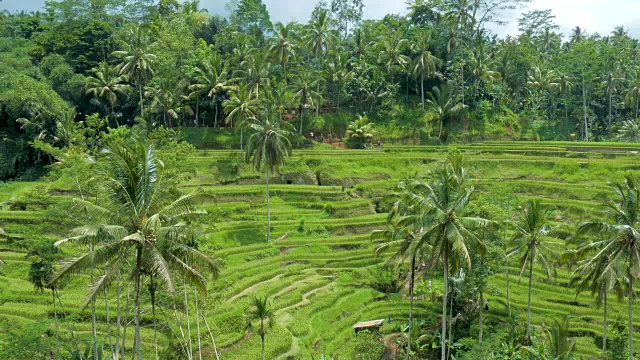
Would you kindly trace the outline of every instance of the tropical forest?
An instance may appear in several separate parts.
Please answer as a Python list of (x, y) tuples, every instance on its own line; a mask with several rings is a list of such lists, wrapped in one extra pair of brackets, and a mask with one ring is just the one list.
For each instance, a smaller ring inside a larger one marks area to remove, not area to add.
[[(369, 0), (57, 0), (35, 1), (0, 0), (0, 360), (280, 359), (355, 360), (541, 360), (640, 359), (640, 40), (635, 29), (615, 24), (603, 32), (559, 22), (555, 10), (566, 2), (556, 1), (552, 9), (536, 8), (538, 0), (420, 0), (377, 2)], [(290, 15), (301, 5), (309, 9), (303, 17)], [(593, 14), (595, 21), (608, 20), (607, 14)]]

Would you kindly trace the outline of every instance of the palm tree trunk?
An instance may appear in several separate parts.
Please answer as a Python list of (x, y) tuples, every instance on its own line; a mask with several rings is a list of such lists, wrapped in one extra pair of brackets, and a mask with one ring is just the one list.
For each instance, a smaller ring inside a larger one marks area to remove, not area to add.
[(116, 298), (116, 307), (117, 314), (116, 323), (115, 346), (115, 350), (113, 354), (113, 360), (119, 360), (120, 354), (120, 339), (119, 334), (120, 336), (121, 322), (121, 309), (120, 305), (121, 287), (120, 274), (118, 274), (116, 293), (117, 293)]
[(583, 102), (584, 122), (584, 138), (587, 142), (589, 141), (588, 130), (587, 112), (586, 97), (586, 87), (584, 78), (584, 74), (583, 76)]
[(411, 260), (410, 279), (410, 304), (409, 319), (408, 336), (407, 347), (406, 360), (409, 360), (411, 351), (411, 343), (412, 339), (411, 339), (413, 323), (413, 317), (414, 295), (414, 289), (415, 267), (415, 261), (416, 257), (415, 252)]
[(531, 343), (531, 301), (532, 287), (533, 265), (534, 260), (533, 259), (533, 251), (531, 251), (530, 265), (529, 274), (528, 295), (527, 316), (527, 332), (526, 330), (527, 338), (530, 345)]
[(199, 360), (202, 360), (202, 349), (201, 342), (200, 321), (200, 313), (198, 305), (198, 295), (196, 290), (194, 287), (195, 310), (196, 308), (196, 318), (197, 332), (198, 348)]
[(510, 288), (509, 271), (507, 267), (506, 272), (506, 290), (507, 304), (508, 314), (509, 318), (511, 318), (511, 314), (510, 297)]
[(301, 123), (299, 131), (301, 135), (303, 132), (303, 128), (304, 112), (304, 107), (302, 106), (301, 105), (300, 120)]
[(244, 123), (243, 125), (239, 125), (240, 127), (240, 150), (243, 150), (243, 133)]
[(610, 89), (609, 92), (609, 105), (608, 124), (607, 129), (609, 132), (611, 127), (612, 121), (612, 95)]
[(198, 127), (199, 125), (199, 93), (196, 98), (196, 116), (195, 121), (196, 119), (195, 127)]
[[(451, 287), (451, 295), (449, 298), (449, 315), (448, 313), (449, 319), (448, 333), (447, 344), (454, 344), (453, 343), (452, 331), (453, 325), (453, 312), (454, 290), (454, 285), (452, 282)], [(447, 353), (446, 357), (448, 360), (451, 356), (451, 351), (452, 349), (450, 345), (448, 345), (447, 348)]]
[(187, 291), (187, 286), (184, 274), (183, 276), (184, 292), (184, 300), (185, 312), (187, 327), (187, 339), (188, 337), (187, 347), (188, 351), (189, 359), (193, 359), (193, 354), (191, 338), (191, 331), (189, 313), (189, 307)]
[(157, 333), (157, 323), (155, 309), (156, 297), (156, 293), (155, 282), (153, 276), (151, 276), (150, 285), (151, 292), (150, 290), (150, 292), (152, 312), (153, 326), (153, 333), (154, 345), (156, 360), (160, 359), (159, 358), (158, 350)]
[(142, 257), (142, 248), (138, 246), (137, 250), (136, 261), (136, 266), (134, 270), (134, 313), (134, 324), (135, 330), (134, 343), (134, 351), (137, 356), (138, 360), (142, 360), (141, 344), (140, 321), (140, 306), (139, 302), (140, 290), (141, 276), (140, 272), (142, 264), (141, 265)]
[(56, 338), (57, 352), (57, 356), (60, 357), (60, 341), (58, 324), (57, 313), (57, 309), (55, 293), (55, 289), (51, 288), (53, 300), (54, 314), (55, 328)]
[[(96, 319), (95, 298), (91, 298), (91, 315), (92, 337), (92, 346), (94, 358), (98, 358), (97, 351), (97, 338)], [(90, 282), (93, 283), (94, 279), (94, 268), (92, 263), (90, 270)], [(93, 244), (89, 244), (89, 251), (93, 253)]]
[(123, 331), (121, 354), (122, 359), (126, 358), (125, 357), (126, 347), (126, 336), (128, 324), (127, 325), (127, 320), (129, 315), (130, 307), (129, 307), (131, 291), (131, 285), (129, 282), (127, 289), (127, 298), (125, 303)]
[(424, 88), (424, 74), (421, 74), (421, 90), (422, 108), (423, 113), (425, 110), (425, 105)]
[(483, 335), (483, 320), (484, 300), (484, 296), (483, 285), (480, 286), (480, 290), (479, 317), (479, 344), (482, 345)]
[(105, 306), (105, 312), (107, 329), (108, 343), (109, 341), (110, 350), (113, 355), (114, 352), (114, 346), (112, 340), (111, 326), (110, 322), (109, 307), (108, 300), (107, 291), (105, 288), (104, 292)]
[(143, 95), (142, 86), (141, 75), (142, 74), (138, 73), (137, 80), (137, 84), (139, 93), (140, 103), (141, 112), (141, 116), (144, 117)]
[(218, 105), (216, 100), (214, 100), (214, 128), (217, 127), (218, 115)]
[(444, 116), (441, 116), (440, 119), (440, 124), (439, 128), (438, 139), (441, 139), (442, 135), (444, 119)]
[(445, 251), (444, 262), (444, 269), (443, 273), (444, 277), (443, 307), (442, 319), (441, 340), (441, 360), (446, 360), (447, 349), (446, 344), (447, 318), (447, 310), (448, 284), (448, 268), (449, 262), (448, 257), (448, 253), (449, 252)]
[(604, 300), (604, 313), (603, 334), (603, 356), (607, 355), (606, 354), (607, 348), (607, 340), (608, 318), (607, 289), (605, 289), (603, 302)]
[(267, 227), (266, 236), (267, 242), (270, 242), (270, 222), (271, 224), (270, 217), (270, 205), (269, 184), (269, 166), (268, 163), (265, 167), (266, 175), (266, 193), (267, 213), (268, 218), (267, 221)]
[(264, 340), (265, 336), (264, 323), (264, 319), (261, 319), (261, 331), (260, 336), (261, 336), (262, 354), (262, 360), (265, 360), (265, 342)]
[(629, 278), (628, 301), (628, 329), (629, 335), (628, 333), (629, 349), (630, 353), (629, 359), (632, 360), (634, 359), (633, 342), (633, 332), (634, 334), (633, 327), (633, 275), (631, 270), (633, 262), (632, 261), (632, 257), (630, 253), (629, 260)]
[[(206, 315), (204, 312), (200, 314), (201, 315), (209, 333), (210, 337), (212, 341), (213, 349), (214, 347), (214, 352), (216, 356), (216, 360), (219, 360), (219, 355), (217, 349), (217, 348), (213, 334), (207, 320)], [(206, 309), (206, 299), (205, 301), (205, 311)]]
[(638, 119), (639, 111), (638, 113), (639, 108), (640, 98), (640, 94), (636, 96), (636, 101), (635, 112), (636, 122)]

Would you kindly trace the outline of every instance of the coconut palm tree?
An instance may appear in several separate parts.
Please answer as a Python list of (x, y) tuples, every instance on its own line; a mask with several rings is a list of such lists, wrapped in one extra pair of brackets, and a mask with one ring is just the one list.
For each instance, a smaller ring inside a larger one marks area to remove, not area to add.
[[(316, 13), (315, 11), (314, 16), (310, 21), (306, 28), (306, 34), (304, 38), (308, 47), (316, 58), (318, 74), (319, 73), (322, 65), (321, 57), (333, 47), (336, 41), (337, 37), (335, 30), (333, 28), (334, 22), (331, 18), (327, 10), (320, 8)], [(319, 115), (319, 104), (316, 105), (316, 121)], [(320, 94), (320, 81), (316, 85), (316, 92)]]
[(280, 120), (275, 112), (267, 110), (265, 115), (261, 117), (259, 122), (252, 123), (250, 127), (254, 132), (249, 138), (246, 153), (246, 162), (252, 161), (253, 166), (258, 172), (264, 167), (265, 172), (266, 190), (267, 218), (267, 223), (266, 240), (270, 243), (270, 206), (269, 183), (271, 174), (277, 171), (281, 165), (284, 166), (285, 160), (291, 155), (291, 143), (290, 138), (292, 134), (287, 128), (288, 124)]
[(319, 84), (320, 80), (312, 70), (308, 67), (302, 67), (294, 76), (293, 81), (289, 88), (294, 92), (294, 101), (297, 100), (300, 104), (300, 126), (299, 131), (301, 135), (303, 131), (304, 117), (305, 109), (309, 107), (318, 107), (319, 105), (320, 93), (314, 89)]
[(439, 59), (430, 52), (431, 35), (430, 31), (423, 30), (418, 35), (416, 41), (412, 46), (414, 57), (411, 67), (411, 71), (414, 76), (419, 77), (421, 86), (422, 111), (425, 111), (425, 101), (424, 82), (425, 78), (432, 76), (436, 73), (436, 69)]
[(286, 26), (281, 23), (276, 23), (274, 31), (275, 31), (275, 35), (271, 40), (271, 45), (268, 51), (272, 58), (282, 66), (284, 79), (287, 79), (287, 66), (291, 60), (296, 58), (297, 47), (293, 41), (295, 23), (290, 22)]
[(524, 274), (526, 267), (529, 266), (528, 300), (527, 307), (527, 338), (531, 343), (531, 299), (533, 276), (533, 267), (537, 260), (545, 271), (548, 277), (551, 278), (553, 273), (549, 257), (552, 251), (548, 246), (546, 239), (549, 229), (548, 222), (552, 213), (549, 209), (545, 208), (538, 200), (529, 200), (524, 204), (519, 221), (516, 225), (516, 235), (512, 238), (516, 248), (509, 251), (507, 257), (520, 256), (520, 264), (521, 268), (520, 277)]
[(573, 81), (573, 77), (569, 74), (563, 73), (559, 73), (557, 79), (557, 88), (562, 95), (564, 104), (565, 112), (565, 122), (569, 123), (568, 122), (568, 105), (569, 95), (574, 85)]
[(570, 331), (569, 316), (566, 316), (562, 322), (555, 318), (552, 326), (546, 329), (545, 333), (545, 337), (547, 341), (550, 359), (559, 360), (570, 358), (576, 347), (575, 340), (570, 338)]
[(623, 122), (620, 130), (620, 136), (627, 141), (632, 142), (640, 142), (640, 120), (627, 120)]
[(390, 78), (390, 83), (394, 84), (394, 72), (398, 69), (406, 68), (410, 61), (409, 57), (403, 54), (403, 51), (408, 44), (408, 40), (403, 38), (397, 33), (383, 35), (376, 44), (380, 61), (384, 63), (385, 68)]
[(610, 130), (613, 119), (612, 109), (613, 105), (612, 94), (618, 90), (617, 85), (623, 78), (619, 77), (616, 73), (612, 72), (607, 72), (606, 74), (600, 77), (595, 78), (594, 80), (599, 82), (606, 86), (606, 93), (608, 100), (608, 116), (607, 129)]
[(114, 57), (122, 59), (122, 61), (118, 66), (120, 75), (125, 75), (130, 80), (134, 82), (138, 90), (140, 103), (141, 116), (144, 116), (143, 93), (144, 83), (154, 74), (153, 65), (158, 56), (150, 52), (155, 43), (150, 43), (148, 36), (145, 30), (140, 27), (135, 27), (127, 31), (125, 40), (121, 40), (119, 43), (121, 49), (112, 53)]
[(155, 114), (161, 114), (165, 126), (172, 128), (173, 120), (177, 120), (181, 114), (185, 113), (192, 114), (191, 107), (183, 103), (184, 98), (182, 95), (185, 88), (184, 84), (176, 83), (174, 79), (164, 78), (158, 81), (154, 81), (151, 86), (146, 87), (145, 95), (151, 99), (150, 111)]
[(440, 87), (433, 87), (432, 91), (429, 95), (427, 102), (435, 113), (436, 113), (439, 124), (438, 138), (441, 139), (445, 117), (446, 118), (458, 113), (464, 109), (464, 106), (458, 103), (458, 98), (455, 94), (455, 89), (450, 84), (445, 82), (440, 85)]
[(431, 251), (429, 263), (433, 266), (441, 263), (443, 270), (444, 287), (443, 298), (441, 358), (446, 360), (447, 346), (447, 299), (450, 271), (455, 271), (463, 267), (470, 269), (471, 265), (470, 249), (474, 248), (484, 253), (484, 243), (471, 231), (476, 228), (486, 228), (492, 223), (487, 220), (477, 217), (471, 217), (463, 215), (473, 193), (475, 189), (469, 184), (468, 173), (464, 167), (461, 155), (455, 154), (448, 157), (447, 163), (441, 165), (431, 172), (431, 177), (426, 180), (418, 180), (411, 187), (408, 196), (414, 206), (421, 207), (419, 218), (424, 225), (416, 241), (415, 247), (420, 249), (430, 245)]
[(252, 302), (252, 306), (249, 312), (249, 319), (252, 321), (259, 321), (260, 325), (259, 334), (261, 338), (262, 350), (262, 359), (265, 360), (265, 339), (267, 327), (272, 328), (275, 321), (275, 314), (271, 307), (267, 297), (260, 298), (254, 297)]
[(373, 129), (374, 124), (369, 122), (366, 115), (357, 115), (357, 119), (349, 123), (346, 131), (346, 135), (349, 140), (354, 143), (359, 147), (371, 141), (374, 136), (375, 132)]
[(638, 121), (639, 119), (639, 115), (640, 93), (640, 80), (636, 80), (631, 83), (629, 88), (625, 97), (626, 105), (635, 109), (635, 120)]
[(223, 102), (223, 106), (224, 110), (227, 115), (225, 122), (229, 123), (233, 126), (235, 120), (236, 126), (240, 128), (241, 133), (240, 144), (240, 149), (243, 150), (243, 131), (249, 121), (256, 118), (258, 111), (259, 100), (255, 96), (254, 92), (246, 85), (240, 85), (231, 92), (231, 97)]
[(577, 294), (589, 289), (595, 298), (597, 307), (603, 306), (604, 310), (603, 331), (603, 342), (602, 347), (604, 356), (607, 350), (608, 308), (608, 294), (614, 292), (619, 302), (622, 302), (624, 298), (624, 272), (619, 260), (612, 262), (608, 254), (599, 252), (600, 241), (594, 241), (590, 239), (584, 243), (580, 244), (578, 249), (568, 253), (577, 258), (587, 258), (580, 261), (579, 267), (575, 270), (570, 283), (577, 286)]
[(261, 89), (270, 86), (271, 82), (272, 65), (269, 60), (269, 54), (265, 51), (256, 51), (251, 54), (240, 64), (240, 68), (238, 71), (238, 75), (248, 84), (252, 87), (252, 90), (257, 98), (260, 98), (260, 93)]
[(630, 360), (634, 359), (633, 340), (633, 312), (634, 282), (640, 275), (640, 190), (637, 186), (637, 180), (628, 175), (622, 183), (612, 183), (611, 186), (618, 199), (610, 200), (606, 203), (606, 208), (614, 223), (600, 222), (588, 222), (580, 225), (577, 231), (577, 235), (592, 234), (599, 235), (602, 240), (593, 243), (593, 250), (599, 252), (595, 256), (613, 266), (623, 263), (627, 278), (628, 304), (629, 348)]
[(334, 59), (328, 64), (327, 68), (328, 74), (332, 84), (334, 85), (336, 93), (336, 107), (338, 111), (340, 107), (341, 96), (344, 91), (345, 84), (354, 77), (354, 72), (348, 69), (348, 59), (346, 54), (339, 54), (334, 57)]
[(125, 94), (129, 89), (128, 80), (127, 76), (119, 75), (118, 69), (109, 65), (107, 62), (101, 62), (98, 68), (93, 69), (94, 75), (86, 78), (86, 94), (91, 94), (95, 97), (103, 98), (103, 97), (107, 99), (111, 108), (111, 114), (117, 126), (119, 126), (115, 112), (115, 108), (117, 101), (118, 94)]
[(153, 145), (140, 134), (134, 134), (127, 143), (110, 146), (103, 150), (98, 161), (98, 172), (97, 181), (105, 195), (100, 205), (82, 200), (74, 200), (87, 220), (87, 224), (73, 230), (71, 237), (57, 242), (56, 247), (67, 243), (96, 244), (91, 251), (73, 258), (62, 264), (49, 281), (54, 284), (63, 279), (84, 272), (97, 265), (105, 267), (105, 273), (89, 285), (88, 302), (93, 300), (110, 286), (122, 271), (128, 271), (133, 282), (134, 342), (134, 357), (142, 359), (140, 328), (140, 298), (143, 273), (152, 270), (160, 283), (171, 294), (175, 288), (175, 275), (179, 275), (196, 286), (202, 291), (206, 291), (206, 274), (200, 271), (205, 270), (216, 276), (220, 268), (216, 261), (196, 249), (186, 245), (189, 233), (189, 220), (202, 212), (194, 208), (196, 194), (188, 194), (175, 198), (162, 180), (162, 163), (156, 159)]
[(196, 72), (195, 83), (188, 88), (195, 92), (204, 94), (213, 101), (214, 108), (213, 112), (214, 116), (213, 126), (217, 127), (220, 100), (235, 88), (230, 85), (231, 80), (227, 71), (223, 64), (221, 54), (214, 54), (206, 61), (200, 67), (196, 67)]

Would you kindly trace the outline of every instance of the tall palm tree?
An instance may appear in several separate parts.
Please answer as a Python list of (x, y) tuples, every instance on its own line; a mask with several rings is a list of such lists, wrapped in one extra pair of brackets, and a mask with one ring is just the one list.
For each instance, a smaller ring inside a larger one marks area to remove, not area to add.
[(98, 68), (93, 69), (94, 76), (90, 76), (86, 78), (86, 94), (91, 94), (95, 97), (103, 97), (107, 99), (111, 108), (111, 115), (118, 126), (119, 126), (115, 112), (115, 108), (118, 94), (125, 94), (129, 89), (128, 80), (127, 76), (119, 75), (118, 69), (109, 65), (107, 62), (101, 62)]
[(275, 26), (275, 35), (271, 40), (271, 45), (268, 51), (272, 58), (282, 66), (284, 79), (287, 79), (287, 66), (289, 61), (296, 58), (297, 47), (292, 39), (294, 35), (294, 23), (291, 22), (286, 25), (278, 22)]
[(441, 139), (445, 117), (446, 118), (463, 110), (464, 106), (458, 103), (458, 97), (454, 94), (455, 90), (450, 84), (445, 82), (439, 87), (433, 87), (432, 93), (429, 93), (429, 98), (427, 102), (432, 108), (433, 111), (437, 114), (437, 118), (439, 122), (439, 129), (438, 138)]
[[(308, 47), (316, 58), (318, 74), (320, 71), (322, 63), (321, 57), (333, 47), (336, 41), (337, 36), (333, 28), (334, 22), (331, 18), (327, 10), (320, 8), (315, 14), (307, 26), (305, 40)], [(319, 104), (316, 105), (316, 121), (319, 115)], [(320, 94), (320, 81), (316, 85), (316, 92)]]
[(249, 316), (250, 320), (260, 321), (260, 325), (259, 334), (261, 338), (262, 350), (262, 359), (265, 360), (265, 339), (267, 327), (272, 328), (275, 321), (275, 314), (270, 305), (267, 297), (260, 298), (254, 297), (252, 302), (252, 306), (249, 312)]
[(153, 113), (162, 115), (163, 121), (165, 126), (172, 128), (173, 121), (179, 118), (181, 113), (192, 113), (190, 106), (183, 103), (183, 98), (182, 94), (185, 87), (184, 84), (176, 83), (174, 79), (164, 78), (158, 81), (154, 81), (151, 86), (146, 87), (145, 95), (151, 100), (150, 111)]
[(604, 310), (603, 333), (603, 343), (602, 345), (603, 355), (606, 355), (607, 347), (608, 311), (608, 294), (613, 291), (620, 303), (624, 298), (624, 274), (621, 264), (618, 259), (612, 262), (608, 254), (599, 252), (599, 247), (603, 244), (599, 241), (593, 241), (591, 239), (580, 245), (578, 249), (569, 253), (575, 257), (580, 258), (586, 257), (586, 259), (581, 261), (579, 267), (575, 270), (570, 283), (577, 285), (577, 294), (589, 289), (595, 298), (597, 307), (603, 306)]
[(268, 56), (269, 54), (265, 51), (255, 51), (246, 58), (240, 65), (240, 69), (238, 72), (239, 76), (245, 80), (247, 84), (250, 84), (255, 95), (258, 99), (260, 96), (260, 92), (262, 88), (270, 86), (271, 81), (270, 77), (272, 72), (272, 65), (269, 60)]
[(527, 309), (527, 338), (531, 343), (531, 299), (533, 276), (533, 268), (537, 259), (545, 271), (548, 277), (551, 278), (553, 273), (549, 257), (552, 252), (547, 243), (546, 239), (549, 229), (548, 221), (552, 213), (549, 209), (545, 208), (538, 200), (529, 200), (525, 204), (520, 215), (520, 219), (516, 227), (516, 232), (513, 241), (516, 247), (507, 254), (508, 257), (520, 255), (521, 276), (524, 274), (526, 267), (529, 266), (528, 298)]
[(554, 71), (546, 69), (541, 65), (537, 65), (528, 76), (527, 86), (532, 90), (533, 98), (533, 120), (535, 120), (537, 116), (537, 111), (545, 95), (547, 95), (550, 90), (554, 89), (558, 86), (557, 77)]
[(612, 183), (611, 186), (616, 195), (617, 199), (607, 201), (606, 208), (614, 223), (598, 222), (588, 222), (581, 225), (577, 231), (577, 235), (588, 234), (595, 234), (600, 236), (602, 240), (593, 243), (593, 249), (598, 252), (596, 256), (601, 261), (606, 261), (613, 266), (617, 264), (624, 264), (627, 280), (629, 343), (629, 360), (634, 359), (633, 340), (633, 312), (634, 282), (640, 275), (640, 190), (637, 186), (637, 180), (628, 175), (622, 183)]
[(427, 180), (419, 180), (411, 186), (408, 197), (415, 206), (421, 207), (419, 218), (424, 225), (415, 245), (418, 248), (425, 248), (428, 244), (431, 248), (430, 265), (442, 264), (444, 284), (442, 323), (442, 349), (441, 358), (445, 360), (447, 351), (447, 303), (450, 271), (465, 267), (471, 269), (470, 245), (484, 253), (484, 243), (474, 234), (471, 229), (487, 227), (491, 224), (488, 220), (477, 217), (462, 216), (475, 189), (469, 183), (468, 174), (463, 165), (462, 158), (459, 154), (450, 156), (446, 164), (442, 164), (431, 173), (431, 178)]
[(222, 56), (217, 53), (213, 55), (199, 67), (195, 68), (196, 74), (195, 81), (196, 83), (190, 86), (190, 90), (200, 93), (206, 94), (206, 96), (212, 100), (214, 107), (214, 127), (216, 127), (219, 113), (218, 107), (221, 99), (229, 93), (234, 87), (229, 84), (232, 79), (229, 78), (229, 75), (222, 62)]
[(290, 88), (295, 94), (293, 99), (299, 101), (300, 105), (300, 126), (299, 131), (302, 135), (305, 108), (312, 107), (318, 107), (320, 95), (319, 92), (313, 89), (319, 84), (320, 80), (312, 70), (308, 67), (302, 67), (294, 76), (292, 84), (291, 83)]
[(624, 80), (613, 72), (607, 72), (606, 74), (600, 77), (595, 78), (594, 80), (599, 81), (605, 85), (607, 98), (608, 98), (608, 115), (607, 130), (611, 131), (611, 125), (613, 121), (613, 116), (612, 112), (613, 102), (612, 97), (613, 93), (617, 91), (617, 86), (619, 81)]
[(414, 59), (411, 68), (413, 76), (419, 77), (421, 86), (422, 111), (425, 111), (425, 102), (424, 81), (426, 77), (432, 76), (436, 73), (436, 69), (439, 59), (430, 52), (431, 32), (424, 30), (419, 33), (419, 34), (415, 42), (412, 47), (414, 55)]
[(75, 200), (87, 220), (87, 224), (71, 231), (73, 236), (57, 242), (56, 246), (72, 242), (83, 244), (92, 243), (99, 244), (90, 251), (63, 263), (49, 283), (56, 283), (62, 279), (84, 272), (96, 265), (103, 265), (106, 272), (89, 285), (88, 301), (93, 300), (107, 289), (123, 270), (129, 271), (134, 284), (133, 301), (135, 335), (133, 348), (135, 357), (142, 359), (140, 328), (140, 297), (143, 271), (151, 269), (157, 278), (170, 294), (175, 290), (175, 274), (182, 276), (201, 290), (206, 291), (206, 274), (201, 273), (201, 268), (217, 276), (219, 269), (218, 263), (203, 253), (187, 245), (190, 219), (202, 212), (194, 208), (195, 194), (188, 194), (175, 198), (162, 180), (162, 163), (156, 159), (153, 145), (137, 133), (125, 143), (104, 148), (98, 161), (98, 184), (104, 192), (105, 198), (101, 205), (81, 200)]
[(337, 54), (334, 58), (328, 65), (328, 72), (331, 83), (335, 86), (336, 92), (336, 107), (338, 111), (340, 107), (341, 96), (344, 90), (345, 84), (354, 77), (354, 72), (348, 68), (348, 58), (346, 54)]
[(635, 120), (638, 121), (639, 119), (640, 90), (640, 80), (636, 80), (631, 83), (629, 88), (625, 97), (626, 104), (630, 107), (635, 108)]
[(255, 96), (253, 91), (246, 85), (241, 85), (232, 91), (230, 98), (224, 101), (223, 104), (224, 111), (228, 114), (225, 121), (233, 126), (235, 120), (236, 127), (240, 127), (241, 134), (240, 145), (240, 149), (243, 150), (243, 131), (248, 121), (257, 118), (259, 100)]
[(565, 122), (568, 123), (568, 105), (569, 95), (574, 85), (573, 81), (573, 77), (569, 74), (563, 73), (559, 73), (557, 79), (557, 88), (562, 95), (564, 104), (565, 112)]
[(285, 160), (290, 156), (292, 147), (290, 139), (291, 133), (287, 128), (288, 124), (282, 121), (267, 109), (268, 113), (261, 117), (260, 121), (249, 125), (254, 132), (249, 138), (246, 154), (246, 162), (252, 161), (254, 168), (259, 172), (263, 166), (265, 171), (266, 191), (267, 217), (267, 223), (266, 240), (270, 243), (270, 229), (271, 231), (269, 183), (271, 174), (277, 171), (281, 165), (284, 166)]
[(410, 61), (409, 57), (402, 53), (408, 43), (407, 39), (402, 38), (398, 33), (395, 33), (382, 36), (376, 45), (379, 50), (379, 60), (384, 63), (385, 68), (390, 78), (390, 83), (394, 84), (394, 73), (398, 68), (402, 69), (408, 65)]
[(129, 80), (134, 81), (139, 93), (141, 116), (144, 116), (143, 93), (144, 83), (154, 74), (153, 65), (158, 56), (150, 52), (155, 43), (150, 43), (147, 32), (140, 27), (136, 27), (127, 31), (126, 40), (121, 40), (119, 43), (121, 50), (113, 51), (112, 55), (123, 60), (119, 66), (119, 74), (127, 76)]

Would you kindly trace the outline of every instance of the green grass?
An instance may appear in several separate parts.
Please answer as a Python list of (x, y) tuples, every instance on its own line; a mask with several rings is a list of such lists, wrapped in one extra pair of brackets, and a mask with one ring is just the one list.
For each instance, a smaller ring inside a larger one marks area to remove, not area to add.
[[(384, 146), (384, 152), (340, 149), (323, 146), (308, 150), (296, 150), (286, 166), (287, 176), (303, 184), (272, 184), (272, 243), (265, 243), (266, 218), (264, 177), (247, 165), (236, 160), (241, 158), (237, 150), (201, 150), (184, 161), (195, 169), (195, 175), (181, 185), (181, 190), (188, 192), (198, 188), (211, 195), (201, 206), (209, 213), (203, 219), (205, 233), (200, 247), (224, 260), (224, 268), (220, 277), (211, 284), (211, 298), (206, 309), (208, 320), (225, 359), (256, 359), (260, 357), (260, 338), (246, 333), (244, 315), (252, 296), (269, 296), (276, 311), (276, 323), (266, 336), (267, 358), (307, 359), (322, 352), (338, 358), (350, 358), (353, 336), (352, 325), (359, 321), (391, 317), (394, 324), (406, 322), (409, 302), (404, 293), (387, 296), (371, 288), (372, 275), (368, 271), (379, 268), (386, 258), (375, 256), (370, 232), (385, 227), (386, 214), (376, 212), (378, 200), (400, 180), (426, 174), (451, 148), (435, 146)], [(509, 198), (515, 207), (527, 199), (538, 198), (556, 210), (553, 225), (553, 233), (564, 239), (569, 237), (579, 222), (604, 216), (600, 205), (612, 193), (606, 185), (640, 169), (638, 145), (565, 142), (486, 142), (457, 146), (466, 156), (476, 189), (472, 209), (491, 213)], [(599, 356), (597, 338), (601, 336), (602, 310), (595, 307), (589, 294), (576, 295), (568, 286), (570, 271), (558, 267), (558, 277), (548, 281), (540, 270), (536, 268), (533, 292), (533, 323), (537, 326), (550, 323), (553, 318), (571, 315), (571, 332), (577, 335), (577, 353), (584, 356)], [(24, 324), (53, 319), (51, 293), (37, 293), (27, 280), (29, 261), (22, 252), (3, 250), (0, 257), (6, 264), (0, 268), (0, 323)], [(51, 192), (49, 208), (29, 205), (25, 212), (4, 206), (0, 211), (0, 227), (12, 234), (20, 234), (31, 240), (59, 239), (64, 233), (51, 211), (62, 211), (70, 196), (57, 190)], [(72, 281), (60, 292), (71, 327), (84, 340), (91, 338), (88, 311), (81, 311), (88, 277), (82, 276)], [(504, 319), (506, 315), (505, 274), (496, 274), (491, 279), (489, 319)], [(512, 308), (523, 316), (526, 306), (526, 281), (517, 282), (517, 264), (510, 262)], [(189, 134), (189, 138), (198, 146), (210, 148), (234, 147), (234, 134)], [(0, 202), (19, 198), (41, 183), (0, 183)], [(416, 317), (433, 320), (441, 310), (438, 302), (417, 300)], [(149, 312), (145, 309), (143, 339), (146, 353), (153, 351)], [(610, 314), (624, 313), (624, 304), (611, 303)], [(164, 328), (160, 341), (163, 348), (167, 346), (170, 333)], [(556, 240), (551, 247), (560, 252), (565, 248), (564, 240)], [(214, 354), (205, 335), (205, 345), (206, 357)], [(104, 306), (99, 305), (98, 319), (105, 320)], [(441, 279), (433, 274), (434, 286), (441, 286)], [(635, 313), (634, 322), (640, 328), (640, 313)], [(66, 248), (66, 256), (82, 249)]]

